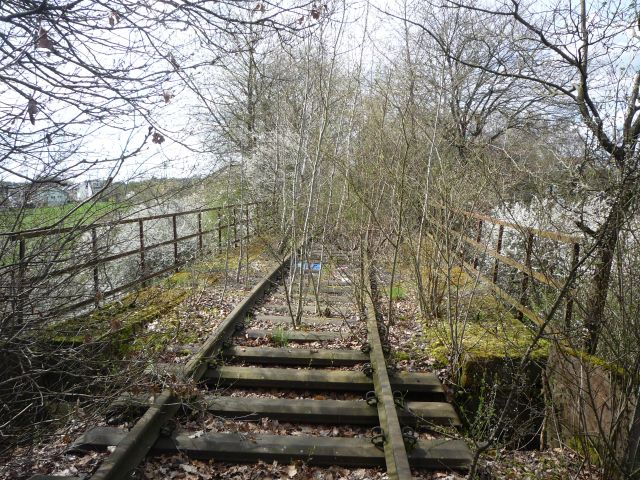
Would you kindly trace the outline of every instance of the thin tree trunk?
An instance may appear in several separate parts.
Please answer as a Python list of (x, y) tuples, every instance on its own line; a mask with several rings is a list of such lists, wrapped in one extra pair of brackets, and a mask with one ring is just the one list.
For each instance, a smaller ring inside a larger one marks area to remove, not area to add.
[(624, 205), (628, 205), (627, 198), (632, 194), (627, 190), (626, 194), (614, 204), (605, 222), (600, 229), (597, 238), (599, 244), (596, 249), (596, 257), (595, 270), (591, 282), (590, 291), (586, 303), (585, 327), (587, 331), (587, 337), (585, 341), (584, 350), (590, 354), (596, 353), (601, 334), (605, 321), (604, 314), (611, 277), (611, 272), (617, 243), (624, 219)]

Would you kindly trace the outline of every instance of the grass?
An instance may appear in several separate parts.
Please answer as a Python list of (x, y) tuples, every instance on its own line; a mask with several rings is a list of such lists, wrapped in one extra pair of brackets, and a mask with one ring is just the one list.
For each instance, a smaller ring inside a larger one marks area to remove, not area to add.
[(274, 331), (272, 335), (272, 340), (276, 346), (284, 348), (288, 346), (290, 339), (289, 332), (281, 326), (278, 326)]
[(387, 290), (388, 297), (390, 295), (391, 299), (394, 300), (402, 300), (406, 297), (407, 293), (403, 286), (401, 285), (394, 285), (390, 292)]

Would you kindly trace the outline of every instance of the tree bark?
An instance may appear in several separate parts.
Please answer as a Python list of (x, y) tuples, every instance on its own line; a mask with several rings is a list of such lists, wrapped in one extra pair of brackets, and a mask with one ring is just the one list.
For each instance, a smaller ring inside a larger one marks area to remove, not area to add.
[(592, 277), (590, 289), (586, 304), (585, 327), (587, 331), (587, 338), (585, 339), (584, 350), (591, 355), (596, 353), (601, 334), (605, 321), (604, 314), (611, 276), (613, 261), (618, 240), (626, 215), (635, 196), (635, 188), (627, 182), (623, 181), (621, 187), (622, 192), (612, 207), (604, 223), (598, 231), (596, 239), (598, 243), (595, 251), (596, 255), (595, 271)]
[(636, 402), (632, 421), (627, 444), (626, 455), (626, 461), (627, 475), (631, 478), (637, 478), (638, 472), (640, 472), (640, 392), (635, 399)]

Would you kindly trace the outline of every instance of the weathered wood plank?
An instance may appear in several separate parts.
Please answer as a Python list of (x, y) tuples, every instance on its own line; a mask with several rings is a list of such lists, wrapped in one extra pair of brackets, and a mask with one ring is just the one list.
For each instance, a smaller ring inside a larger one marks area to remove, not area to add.
[[(349, 280), (342, 280), (338, 278), (334, 278), (330, 277), (328, 279), (325, 275), (321, 281), (321, 291), (325, 288), (344, 288), (350, 290), (348, 291), (353, 291), (354, 287), (353, 283)], [(309, 281), (305, 281), (305, 285), (311, 284), (310, 279)], [(293, 283), (294, 286), (299, 285), (298, 281)]]
[[(214, 459), (225, 462), (252, 463), (259, 461), (270, 463), (275, 461), (285, 464), (297, 461), (303, 461), (310, 465), (337, 465), (353, 467), (373, 467), (384, 466), (384, 454), (366, 438), (327, 437), (307, 436), (283, 436), (262, 434), (250, 435), (231, 433), (208, 433), (201, 436), (196, 436), (186, 433), (170, 437), (160, 437), (150, 452), (156, 454), (170, 454), (178, 451), (192, 458), (205, 459)], [(409, 455), (412, 466), (425, 469), (467, 469), (472, 459), (466, 446), (462, 440), (421, 440)], [(107, 427), (98, 427), (84, 434), (72, 447), (73, 452), (101, 450), (119, 443), (126, 434), (122, 429)]]
[[(302, 324), (313, 325), (340, 325), (357, 323), (357, 320), (338, 317), (322, 317), (307, 315), (303, 315), (302, 320)], [(286, 315), (267, 315), (259, 314), (254, 317), (256, 321), (267, 321), (276, 324), (283, 324), (287, 325), (292, 323), (291, 317)]]
[[(314, 423), (336, 425), (344, 424), (371, 425), (378, 425), (378, 417), (377, 408), (368, 404), (363, 400), (326, 400), (236, 397), (213, 396), (205, 397), (206, 410), (216, 415), (247, 420), (255, 420), (265, 417), (281, 421), (304, 423)], [(408, 402), (405, 409), (398, 409), (399, 419), (403, 425), (435, 425), (456, 426), (460, 425), (459, 419), (451, 405), (445, 402)]]
[[(275, 368), (260, 368), (229, 366), (224, 366), (209, 369), (204, 376), (209, 385), (247, 387), (301, 389), (365, 392), (373, 388), (372, 379), (360, 372), (354, 371), (331, 371), (307, 369)], [(418, 392), (428, 394), (443, 394), (443, 388), (436, 376), (431, 373), (409, 373), (401, 372), (389, 377), (393, 388), (402, 392)]]
[[(379, 419), (376, 407), (368, 404), (363, 400), (325, 400), (274, 398), (230, 397), (215, 395), (204, 395), (203, 404), (198, 404), (198, 408), (205, 408), (210, 412), (218, 416), (243, 420), (255, 420), (265, 417), (281, 421), (304, 423), (370, 425), (378, 425)], [(460, 426), (460, 420), (452, 406), (445, 402), (412, 402), (397, 410), (401, 424), (412, 426)], [(143, 413), (149, 404), (149, 395), (128, 395), (113, 403), (111, 407), (125, 409), (131, 413)], [(181, 404), (185, 411), (191, 407), (191, 402)]]
[[(274, 304), (269, 302), (261, 305), (261, 307), (267, 308), (274, 311), (279, 312), (284, 312), (285, 314), (289, 314), (289, 307), (285, 304)], [(313, 305), (303, 305), (302, 310), (305, 313), (312, 314), (316, 314), (316, 307)], [(296, 305), (292, 304), (292, 308), (295, 313)]]
[(317, 349), (287, 348), (259, 347), (246, 347), (237, 346), (225, 349), (222, 353), (224, 358), (231, 358), (255, 364), (272, 364), (287, 365), (310, 366), (350, 366), (369, 361), (367, 355), (357, 350)]
[[(327, 296), (328, 298), (332, 298), (332, 296), (341, 296), (339, 295), (349, 296), (353, 294), (354, 288), (350, 285), (327, 285), (321, 284), (319, 293), (320, 297)], [(310, 282), (305, 284), (303, 291), (304, 294), (313, 297), (313, 286)], [(299, 293), (299, 284), (293, 284), (292, 290), (295, 296)], [(284, 295), (284, 290), (280, 287), (277, 291), (279, 294)]]
[[(344, 295), (332, 295), (328, 296), (320, 296), (320, 302), (321, 306), (334, 304), (339, 303), (351, 304), (354, 303), (353, 297)], [(313, 295), (310, 293), (305, 295), (303, 299), (303, 304), (307, 306), (314, 306), (316, 301)], [(271, 297), (272, 299), (280, 301), (286, 301), (286, 296), (282, 293), (274, 293)], [(290, 298), (293, 307), (297, 306), (298, 301), (296, 297)]]
[(247, 329), (242, 334), (251, 339), (267, 338), (280, 337), (289, 341), (309, 342), (320, 341), (333, 341), (344, 337), (345, 335), (335, 332), (302, 331), (298, 330), (280, 330), (258, 329)]
[(560, 242), (571, 244), (580, 243), (584, 240), (581, 237), (563, 233), (546, 230), (543, 230), (516, 224), (475, 212), (471, 212), (455, 209), (451, 209), (452, 211), (460, 213), (467, 216), (495, 224), (510, 228), (518, 232), (525, 233), (532, 233), (537, 236), (546, 238)]

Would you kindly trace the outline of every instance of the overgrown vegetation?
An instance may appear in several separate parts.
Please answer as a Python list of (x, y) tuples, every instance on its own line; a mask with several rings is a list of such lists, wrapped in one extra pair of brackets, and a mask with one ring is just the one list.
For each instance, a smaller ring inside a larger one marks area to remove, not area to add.
[[(640, 150), (640, 75), (634, 62), (640, 51), (636, 2), (424, 2), (402, 1), (380, 7), (349, 2), (270, 4), (234, 2), (190, 2), (178, 8), (122, 0), (66, 10), (63, 23), (56, 3), (3, 2), (0, 35), (13, 39), (1, 64), (5, 69), (2, 172), (0, 180), (44, 189), (99, 175), (112, 182), (115, 204), (127, 203), (126, 216), (166, 214), (186, 209), (260, 201), (255, 220), (276, 239), (271, 249), (276, 257), (312, 236), (320, 246), (332, 242), (357, 261), (366, 253), (385, 267), (379, 280), (389, 328), (407, 319), (401, 305), (414, 302), (412, 314), (428, 342), (396, 353), (400, 357), (428, 353), (456, 395), (472, 391), (476, 404), (469, 406), (469, 440), (479, 460), (484, 452), (534, 445), (531, 429), (525, 441), (515, 440), (519, 413), (540, 420), (536, 447), (573, 448), (598, 467), (603, 478), (637, 477), (640, 470), (640, 307), (638, 217)], [(91, 261), (96, 254), (115, 255), (140, 248), (140, 226), (134, 222), (122, 230), (102, 232), (94, 243), (89, 233), (25, 244), (33, 270), (26, 269), (19, 239), (4, 234), (1, 253), (5, 293), (0, 338), (27, 365), (33, 356), (22, 343), (24, 332), (49, 333), (85, 345), (79, 325), (39, 315), (38, 302), (81, 296), (87, 302), (103, 302), (93, 266), (59, 279), (52, 274), (57, 267), (72, 270), (79, 260)], [(202, 215), (209, 247), (224, 252), (215, 265), (235, 270), (235, 280), (249, 284), (251, 256), (244, 213)], [(171, 270), (174, 252), (167, 242), (97, 275), (110, 288), (124, 279), (140, 279), (153, 268)], [(41, 211), (64, 224), (88, 226), (100, 217), (103, 198), (98, 193), (76, 206)], [(0, 220), (12, 230), (44, 222), (24, 202)], [(201, 278), (178, 274), (162, 287), (169, 306), (188, 288), (199, 288)], [(170, 218), (149, 221), (144, 241), (168, 242), (174, 233)], [(125, 331), (138, 322), (127, 306), (132, 296), (107, 314)], [(298, 281), (307, 252), (295, 253), (287, 286), (301, 292), (310, 286)], [(198, 218), (174, 226), (178, 233), (194, 233)], [(200, 250), (194, 237), (183, 247), (184, 258)], [(181, 319), (174, 318), (171, 328), (182, 340)], [(301, 318), (302, 302), (292, 305), (293, 320)], [(52, 67), (61, 75), (43, 76), (37, 72)], [(541, 399), (526, 404), (534, 387)], [(216, 227), (225, 221), (229, 227), (218, 236)], [(83, 81), (89, 73), (100, 85)], [(580, 407), (574, 418), (566, 406)], [(479, 475), (479, 461), (469, 474)]]

